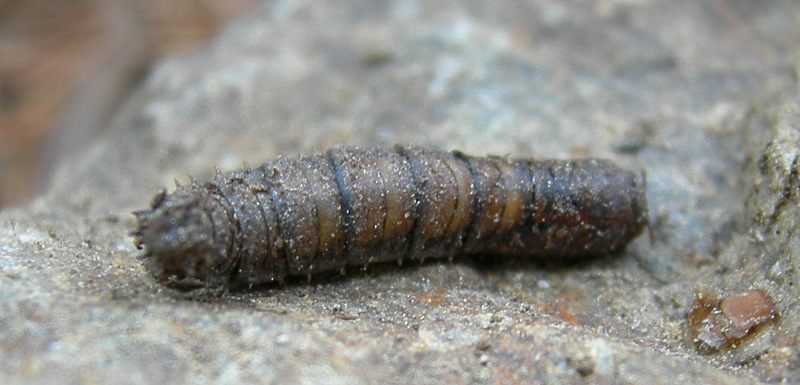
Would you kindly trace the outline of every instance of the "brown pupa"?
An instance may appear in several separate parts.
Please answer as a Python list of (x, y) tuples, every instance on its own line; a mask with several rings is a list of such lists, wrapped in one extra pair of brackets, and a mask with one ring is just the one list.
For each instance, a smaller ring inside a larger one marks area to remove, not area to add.
[(281, 280), (288, 276), (305, 276), (377, 262), (482, 254), (494, 258), (532, 257), (553, 260), (566, 260), (605, 254), (618, 250), (643, 231), (648, 222), (644, 177), (621, 169), (606, 160), (541, 160), (482, 157), (400, 145), (390, 148), (337, 148), (310, 156), (278, 160), (256, 167), (218, 174), (210, 180), (178, 187), (174, 193), (156, 195), (151, 209), (137, 212), (139, 229), (134, 232), (137, 246), (144, 246), (147, 261), (156, 278), (174, 285), (241, 288)]

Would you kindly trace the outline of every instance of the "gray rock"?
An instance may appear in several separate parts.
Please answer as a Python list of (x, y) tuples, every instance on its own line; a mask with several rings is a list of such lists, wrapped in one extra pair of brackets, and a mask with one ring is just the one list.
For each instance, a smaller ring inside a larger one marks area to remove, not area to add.
[[(798, 54), (800, 4), (738, 1), (610, 1), (495, 2), (273, 2), (236, 23), (204, 51), (184, 59), (160, 63), (114, 118), (107, 134), (61, 165), (49, 191), (31, 204), (0, 213), (0, 373), (7, 383), (510, 383), (754, 383), (758, 381), (799, 381), (798, 242), (798, 97), (792, 57)], [(471, 152), (543, 157), (596, 156), (609, 158), (630, 169), (647, 171), (653, 239), (643, 236), (619, 255), (570, 267), (546, 268), (523, 260), (489, 265), (465, 259), (409, 266), (377, 265), (339, 279), (322, 279), (217, 296), (187, 295), (157, 284), (144, 269), (129, 234), (136, 224), (130, 212), (145, 207), (157, 190), (177, 179), (210, 177), (216, 166), (223, 170), (341, 144), (372, 145), (400, 142)], [(687, 336), (686, 314), (699, 287), (724, 295), (761, 288), (774, 300), (779, 317), (723, 350), (702, 356)]]

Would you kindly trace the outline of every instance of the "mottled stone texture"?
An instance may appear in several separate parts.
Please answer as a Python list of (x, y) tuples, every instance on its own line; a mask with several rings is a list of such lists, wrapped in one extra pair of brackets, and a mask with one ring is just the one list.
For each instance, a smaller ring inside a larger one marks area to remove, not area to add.
[[(501, 1), (478, 3), (406, 1), (271, 2), (231, 27), (199, 55), (159, 64), (113, 118), (107, 134), (61, 165), (48, 192), (34, 203), (0, 213), (0, 373), (3, 383), (420, 383), (742, 383), (800, 381), (798, 277), (798, 127), (800, 119), (795, 60), (800, 52), (800, 3), (753, 1), (544, 1), (534, 2)], [(386, 145), (399, 142), (483, 154), (541, 157), (599, 156), (609, 158), (629, 169), (647, 171), (652, 237), (641, 237), (622, 254), (575, 266), (543, 266), (523, 261), (498, 264), (461, 257), (452, 261), (373, 265), (365, 272), (352, 268), (344, 278), (294, 282), (247, 293), (185, 294), (160, 286), (146, 271), (129, 234), (136, 226), (131, 211), (144, 208), (157, 190), (173, 181), (213, 176), (215, 165), (224, 170), (337, 145)], [(755, 328), (739, 342), (715, 351), (700, 351), (687, 337), (686, 317), (697, 292), (725, 297), (760, 289), (774, 303), (776, 318)]]

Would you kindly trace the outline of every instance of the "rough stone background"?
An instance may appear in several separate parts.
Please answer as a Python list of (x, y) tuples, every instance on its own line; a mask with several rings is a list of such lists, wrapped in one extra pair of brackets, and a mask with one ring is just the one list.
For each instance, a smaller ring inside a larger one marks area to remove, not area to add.
[[(0, 213), (0, 375), (4, 383), (449, 383), (744, 383), (800, 381), (800, 271), (800, 241), (795, 229), (800, 215), (800, 96), (797, 90), (800, 43), (800, 3), (788, 1), (715, 0), (497, 1), (493, 2), (343, 1), (271, 1), (226, 30), (207, 50), (188, 58), (159, 64), (115, 117), (107, 133), (83, 153), (64, 161), (48, 192), (31, 204)], [(526, 260), (489, 264), (465, 259), (351, 270), (345, 278), (297, 282), (250, 292), (191, 298), (156, 283), (144, 270), (129, 233), (136, 225), (130, 211), (143, 208), (158, 189), (178, 179), (210, 177), (216, 165), (223, 170), (341, 144), (373, 145), (411, 143), (482, 154), (547, 157), (599, 156), (609, 158), (632, 170), (646, 169), (653, 229), (620, 254), (572, 267), (546, 268)], [(761, 288), (774, 300), (779, 316), (737, 345), (702, 355), (687, 338), (686, 314), (699, 290), (724, 296)]]

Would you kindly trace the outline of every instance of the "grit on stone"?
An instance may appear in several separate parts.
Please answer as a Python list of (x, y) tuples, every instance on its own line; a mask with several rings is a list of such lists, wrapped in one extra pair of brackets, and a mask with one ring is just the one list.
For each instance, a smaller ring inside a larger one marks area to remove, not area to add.
[[(799, 2), (707, 1), (688, 0), (431, 2), (401, 1), (272, 1), (232, 26), (200, 54), (159, 64), (113, 117), (106, 135), (60, 166), (47, 193), (30, 204), (0, 212), (0, 377), (3, 383), (385, 383), (703, 383), (800, 382), (800, 271), (800, 185)], [(145, 208), (154, 194), (174, 180), (205, 179), (222, 170), (341, 145), (390, 145), (396, 143), (520, 157), (602, 157), (647, 174), (652, 229), (620, 254), (573, 266), (549, 267), (527, 261), (493, 263), (465, 258), (416, 264), (384, 264), (349, 270), (345, 277), (296, 281), (246, 292), (186, 294), (158, 284), (147, 272), (129, 234), (137, 225), (131, 211)], [(692, 308), (717, 329), (690, 329), (686, 319)]]

